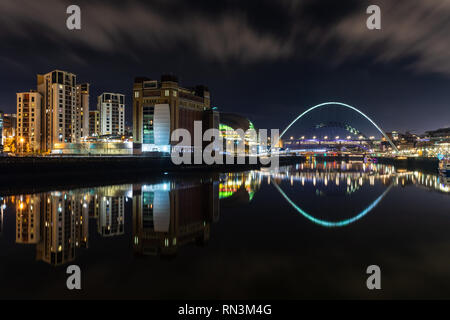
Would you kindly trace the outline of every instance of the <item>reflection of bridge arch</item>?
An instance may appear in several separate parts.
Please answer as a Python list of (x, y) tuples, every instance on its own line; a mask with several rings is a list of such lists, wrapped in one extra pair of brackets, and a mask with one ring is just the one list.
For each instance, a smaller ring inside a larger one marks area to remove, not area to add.
[(282, 137), (294, 123), (310, 112), (314, 110), (319, 108), (324, 107), (331, 105), (335, 105), (344, 107), (352, 110), (363, 116), (365, 118), (380, 132), (396, 151), (398, 151), (397, 147), (395, 145), (382, 129), (371, 119), (365, 114), (356, 108), (347, 104), (339, 102), (326, 102), (314, 106), (308, 109), (302, 113), (291, 122), (281, 134), (279, 138), (280, 140)]
[(324, 227), (341, 227), (346, 226), (360, 219), (374, 209), (378, 204), (390, 190), (392, 187), (392, 185), (387, 188), (379, 197), (363, 210), (352, 218), (334, 222), (319, 219), (314, 217), (305, 211), (295, 204), (277, 184), (273, 182), (273, 184), (280, 193), (296, 211), (303, 215), (306, 218), (316, 224), (320, 225)]

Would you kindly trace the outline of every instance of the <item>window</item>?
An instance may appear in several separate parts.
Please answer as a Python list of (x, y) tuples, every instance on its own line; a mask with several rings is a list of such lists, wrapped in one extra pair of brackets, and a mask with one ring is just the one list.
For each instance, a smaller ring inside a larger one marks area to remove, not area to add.
[(165, 96), (168, 97), (169, 95), (169, 90), (165, 90)]
[(135, 91), (135, 95), (134, 93), (135, 98), (139, 98), (139, 91)]

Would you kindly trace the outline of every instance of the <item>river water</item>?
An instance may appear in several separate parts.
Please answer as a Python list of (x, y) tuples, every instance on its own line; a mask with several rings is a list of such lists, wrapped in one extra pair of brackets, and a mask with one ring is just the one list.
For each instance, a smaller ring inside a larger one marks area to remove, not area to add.
[[(0, 298), (91, 298), (222, 299), (271, 298), (281, 299), (340, 298), (450, 298), (450, 183), (434, 174), (401, 170), (389, 166), (358, 162), (311, 162), (281, 168), (277, 173), (266, 170), (237, 173), (214, 174), (202, 176), (168, 175), (145, 182), (67, 190), (56, 188), (41, 193), (6, 195), (1, 198), (0, 273)], [(82, 290), (67, 290), (68, 265), (80, 266)], [(380, 266), (381, 290), (368, 290), (366, 268), (371, 265)]]

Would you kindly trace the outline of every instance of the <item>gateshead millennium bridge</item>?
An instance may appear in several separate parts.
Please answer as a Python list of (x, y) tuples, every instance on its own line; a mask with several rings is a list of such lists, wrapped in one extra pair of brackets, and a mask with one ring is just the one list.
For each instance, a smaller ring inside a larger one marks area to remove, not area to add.
[[(297, 150), (300, 151), (313, 150), (320, 151), (332, 149), (342, 150), (342, 147), (349, 148), (347, 147), (355, 146), (362, 149), (366, 152), (370, 152), (374, 137), (367, 138), (363, 133), (349, 124), (337, 121), (319, 123), (315, 128), (337, 127), (343, 129), (351, 135), (340, 138), (339, 136), (331, 137), (326, 136), (321, 139), (315, 136), (309, 139), (304, 137), (300, 139), (294, 139), (292, 136), (291, 139), (285, 139), (285, 146), (293, 151)], [(293, 125), (299, 121), (305, 116), (316, 110), (323, 109), (332, 106), (342, 107), (364, 117), (369, 123), (379, 131), (387, 142), (392, 146), (393, 150), (398, 151), (396, 146), (382, 129), (367, 115), (358, 109), (350, 105), (340, 102), (324, 102), (308, 109), (296, 117), (281, 133), (280, 138), (281, 139)], [(358, 139), (353, 139), (352, 136), (357, 135)]]

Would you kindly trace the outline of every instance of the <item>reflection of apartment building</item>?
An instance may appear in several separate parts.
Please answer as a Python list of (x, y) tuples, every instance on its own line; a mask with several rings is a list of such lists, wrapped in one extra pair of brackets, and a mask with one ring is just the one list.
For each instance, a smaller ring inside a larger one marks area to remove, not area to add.
[(115, 186), (97, 187), (94, 195), (89, 196), (89, 218), (97, 219), (97, 229), (98, 233), (105, 237), (115, 236), (124, 234), (125, 216), (125, 203), (128, 197), (131, 197), (131, 185), (113, 185)]
[(124, 234), (124, 210), (125, 197), (121, 197), (101, 196), (98, 201), (99, 207), (99, 216), (97, 224), (98, 231), (102, 236), (106, 237), (120, 235)]
[(97, 108), (100, 114), (100, 135), (124, 135), (125, 131), (125, 97), (123, 94), (113, 93), (103, 93), (98, 97), (98, 101)]
[(24, 196), (20, 196), (16, 204), (16, 243), (27, 244), (35, 244), (39, 242), (40, 238), (40, 197), (33, 195), (28, 195)]
[(97, 219), (99, 216), (99, 198), (97, 194), (91, 196), (89, 202), (88, 208), (88, 212), (89, 218)]
[(210, 224), (214, 216), (218, 216), (218, 189), (211, 183), (173, 188), (168, 184), (136, 186), (133, 193), (133, 228), (134, 250), (136, 254), (170, 256), (176, 254), (178, 247), (191, 243), (201, 244), (209, 240), (210, 230)]
[(64, 192), (54, 192), (50, 194), (42, 194), (41, 203), (41, 240), (37, 246), (37, 259), (53, 265), (61, 265), (73, 261), (75, 258), (76, 248), (83, 247), (87, 247), (88, 239), (88, 209), (83, 207), (86, 202), (74, 195)]
[(42, 97), (40, 93), (33, 91), (28, 91), (30, 92), (17, 93), (17, 150), (21, 153), (39, 153), (41, 146), (41, 117)]
[(170, 152), (170, 135), (176, 129), (181, 128), (186, 129), (190, 132), (192, 137), (194, 133), (194, 121), (203, 121), (203, 130), (210, 128), (218, 128), (218, 122), (210, 105), (210, 93), (208, 88), (204, 86), (197, 86), (194, 88), (184, 88), (179, 85), (178, 80), (175, 76), (167, 75), (163, 75), (160, 81), (146, 78), (136, 78), (133, 87), (133, 136), (136, 152), (145, 152), (149, 151)]

